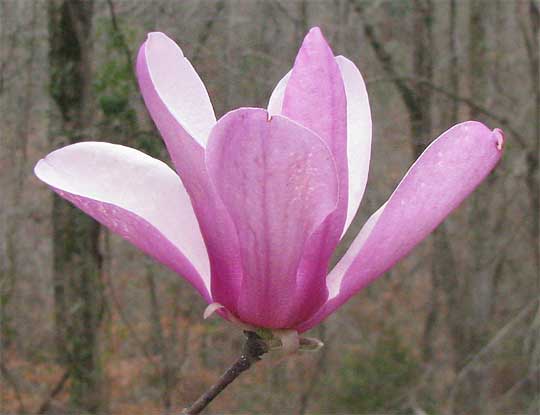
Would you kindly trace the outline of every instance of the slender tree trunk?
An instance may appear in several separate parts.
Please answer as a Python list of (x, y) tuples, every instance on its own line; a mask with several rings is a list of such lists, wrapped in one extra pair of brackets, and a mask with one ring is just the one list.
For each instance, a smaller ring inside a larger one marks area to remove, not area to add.
[[(442, 284), (448, 273), (453, 273), (453, 256), (450, 244), (447, 237), (446, 224), (441, 224), (434, 233), (433, 239), (431, 277), (431, 289), (422, 341), (422, 359), (427, 364), (431, 364), (434, 357), (433, 344), (435, 340), (436, 329), (439, 318), (441, 303), (440, 299)], [(413, 71), (414, 77), (432, 83), (433, 79), (433, 51), (435, 50), (433, 32), (434, 6), (431, 0), (415, 0), (413, 10)], [(423, 152), (432, 138), (432, 116), (433, 92), (426, 83), (418, 82), (413, 85), (414, 105), (408, 105), (410, 121), (411, 143), (414, 159), (418, 158)]]
[[(70, 402), (74, 411), (96, 413), (103, 411), (102, 392), (102, 375), (98, 351), (99, 326), (103, 307), (103, 290), (101, 280), (102, 259), (99, 249), (99, 225), (91, 218), (59, 198), (55, 196), (52, 210), (54, 263), (54, 287), (56, 326), (56, 342), (60, 360), (66, 365), (70, 380)], [(91, 37), (93, 6), (93, 0), (49, 0), (50, 70), (50, 94), (60, 113), (59, 131), (63, 139), (61, 144), (58, 139), (58, 131), (51, 131), (52, 146), (75, 143), (88, 133), (92, 121), (91, 90), (92, 86), (91, 63), (92, 50)]]
[[(467, 311), (459, 304), (462, 300), (463, 290), (462, 282), (458, 275), (458, 262), (453, 252), (449, 247), (450, 242), (445, 228), (441, 231), (436, 231), (434, 236), (435, 244), (439, 246), (440, 253), (448, 249), (448, 254), (438, 266), (444, 266), (443, 278), (440, 280), (446, 297), (447, 310), (446, 324), (448, 328), (454, 354), (454, 370), (459, 370), (463, 353), (457, 351), (462, 349), (464, 336), (463, 328), (464, 326), (463, 322), (467, 315)], [(459, 32), (458, 27), (458, 19), (457, 0), (451, 0), (449, 7), (449, 50), (451, 62), (449, 70), (449, 89), (459, 94), (460, 84), (459, 54), (457, 48), (458, 45), (457, 38)], [(448, 124), (457, 124), (459, 112), (459, 102), (451, 99), (449, 111)]]
[(536, 270), (540, 269), (540, 171), (539, 167), (540, 147), (540, 7), (539, 3), (534, 0), (530, 0), (528, 5), (530, 28), (530, 38), (528, 50), (530, 75), (531, 77), (532, 90), (535, 99), (534, 114), (533, 118), (534, 122), (534, 135), (533, 145), (527, 156), (527, 172), (526, 181), (529, 193), (532, 215), (532, 225), (530, 228), (533, 244), (535, 248), (534, 256), (535, 266)]
[[(22, 207), (22, 200), (24, 181), (28, 169), (27, 162), (28, 142), (31, 132), (30, 128), (34, 106), (34, 78), (36, 47), (36, 32), (37, 6), (35, 2), (30, 11), (31, 15), (28, 25), (29, 39), (27, 45), (28, 56), (26, 65), (24, 93), (20, 108), (19, 117), (14, 134), (5, 133), (11, 137), (1, 143), (7, 147), (7, 152), (11, 157), (5, 159), (10, 165), (8, 170), (11, 174), (9, 178), (9, 186), (2, 190), (11, 197), (6, 198), (11, 202), (5, 204), (7, 218), (4, 223), (4, 259), (0, 267), (0, 337), (3, 347), (9, 346), (15, 333), (15, 329), (11, 322), (11, 313), (16, 310), (11, 310), (10, 304), (16, 290), (17, 278), (19, 271), (19, 239), (17, 230), (27, 214), (26, 209)], [(2, 45), (8, 46), (8, 40), (14, 42), (17, 35), (16, 31), (9, 35), (14, 39), (7, 39), (7, 31), (2, 23)], [(6, 11), (4, 4), (0, 11)]]
[(171, 409), (172, 401), (171, 393), (174, 383), (174, 379), (176, 371), (170, 355), (169, 344), (167, 343), (161, 321), (161, 315), (155, 278), (151, 264), (147, 264), (146, 278), (150, 295), (150, 321), (152, 328), (152, 345), (153, 353), (160, 354), (160, 362), (159, 366), (162, 389), (162, 402), (165, 414), (169, 414)]
[[(402, 98), (408, 113), (410, 124), (410, 145), (415, 159), (421, 155), (432, 138), (432, 118), (433, 90), (429, 87), (433, 82), (434, 74), (433, 53), (435, 49), (433, 28), (434, 24), (434, 3), (430, 0), (414, 0), (412, 9), (413, 29), (413, 59), (412, 78), (417, 81), (410, 84), (403, 81), (392, 55), (385, 49), (385, 45), (378, 36), (374, 27), (367, 18), (362, 19), (365, 36), (371, 44), (377, 58), (388, 76), (394, 79), (394, 83), (398, 92)], [(421, 344), (423, 361), (430, 366), (434, 358), (433, 346), (442, 305), (441, 298), (442, 291), (446, 294), (448, 306), (453, 314), (454, 329), (458, 331), (461, 320), (458, 303), (460, 296), (457, 271), (457, 263), (447, 231), (446, 224), (442, 223), (435, 231), (433, 237), (431, 276), (431, 291), (427, 306), (427, 312)], [(453, 57), (454, 72), (450, 76), (452, 87), (458, 92), (457, 54), (456, 50), (455, 33), (452, 33), (451, 46)], [(356, 1), (349, 4), (363, 17), (365, 11), (361, 2)], [(451, 17), (455, 31), (456, 13), (456, 5), (454, 1), (451, 5)], [(451, 112), (453, 119), (457, 118), (458, 105), (454, 103)]]
[[(461, 346), (457, 348), (457, 363), (459, 367), (465, 365), (469, 355), (480, 349), (489, 336), (489, 322), (493, 312), (495, 296), (495, 275), (493, 265), (486, 262), (493, 252), (491, 242), (493, 230), (489, 220), (489, 211), (493, 207), (491, 202), (494, 194), (485, 186), (481, 186), (471, 198), (471, 207), (469, 220), (472, 233), (471, 247), (472, 251), (472, 263), (466, 278), (464, 295), (468, 317), (462, 323), (464, 332), (460, 342)], [(482, 105), (486, 104), (489, 84), (488, 61), (488, 45), (486, 13), (492, 3), (482, 0), (471, 0), (469, 4), (469, 30), (468, 63), (469, 67), (468, 86), (470, 95)], [(489, 376), (485, 367), (479, 365), (472, 370), (462, 387), (456, 410), (480, 414), (487, 413), (489, 406), (487, 394), (489, 390)], [(470, 118), (474, 120), (483, 120), (483, 116), (474, 108), (470, 108)], [(487, 181), (495, 181), (495, 176), (491, 175)]]
[[(539, 167), (540, 147), (540, 3), (536, 0), (531, 0), (526, 4), (519, 5), (523, 8), (522, 28), (524, 41), (527, 48), (532, 91), (534, 95), (533, 125), (533, 144), (526, 154), (527, 167), (526, 182), (532, 214), (530, 230), (534, 261), (534, 269), (537, 273), (540, 268), (540, 171)], [(540, 364), (540, 305), (530, 326), (530, 331), (526, 345), (530, 354), (529, 373), (535, 373)], [(532, 375), (531, 390), (540, 390), (540, 376)], [(531, 404), (529, 408), (530, 413), (540, 412), (540, 401)], [(540, 288), (540, 282), (537, 278), (536, 285), (536, 293)]]
[[(473, 297), (470, 301), (475, 322), (470, 329), (470, 351), (479, 346), (481, 339), (484, 335), (485, 324), (489, 320), (493, 306), (492, 302), (494, 285), (493, 274), (485, 262), (487, 256), (485, 251), (490, 251), (488, 242), (491, 230), (487, 223), (488, 213), (492, 192), (486, 193), (482, 187), (473, 195), (470, 221), (474, 232), (473, 239), (473, 269), (471, 273), (471, 288), (469, 292)], [(489, 4), (482, 0), (472, 0), (470, 4), (469, 27), (470, 38), (468, 50), (469, 60), (469, 89), (471, 94), (479, 103), (484, 104), (488, 93), (488, 75), (487, 71), (488, 51), (485, 14)], [(471, 119), (481, 120), (483, 116), (471, 107), (470, 112)], [(495, 180), (493, 175), (487, 180)]]
[(321, 379), (318, 375), (325, 372), (327, 361), (330, 349), (330, 342), (326, 342), (326, 328), (325, 324), (319, 325), (319, 333), (318, 337), (325, 343), (324, 347), (318, 351), (319, 355), (313, 369), (309, 380), (306, 387), (300, 397), (299, 404), (298, 415), (306, 415), (307, 411), (314, 394)]
[[(457, 26), (457, 0), (450, 0), (449, 7), (450, 7), (449, 20), (449, 50), (451, 55), (449, 81), (450, 90), (459, 95), (460, 82), (459, 81), (459, 56), (457, 48), (458, 47), (457, 42), (458, 31)], [(459, 103), (457, 100), (451, 100), (450, 124), (454, 124), (458, 121)]]
[[(433, 58), (432, 54), (434, 49), (433, 40), (433, 5), (431, 0), (415, 0), (413, 14), (414, 37), (413, 42), (413, 75), (419, 79), (433, 83)], [(433, 93), (429, 85), (419, 82), (413, 85), (415, 100), (415, 105), (408, 105), (411, 129), (411, 142), (414, 158), (418, 158), (422, 153), (431, 139), (432, 127), (432, 114), (431, 114), (433, 98)]]
[(296, 31), (296, 36), (298, 40), (297, 45), (298, 43), (298, 48), (307, 32), (308, 28), (309, 21), (308, 8), (307, 0), (300, 0), (297, 5), (298, 9)]
[[(365, 12), (363, 4), (358, 1), (350, 3), (363, 19), (364, 33), (374, 49), (375, 54), (388, 76), (394, 79), (394, 83), (406, 107), (410, 123), (410, 143), (414, 159), (418, 158), (426, 148), (432, 137), (432, 114), (433, 92), (429, 85), (433, 83), (433, 53), (435, 49), (433, 32), (434, 14), (434, 3), (430, 0), (414, 0), (412, 7), (413, 43), (413, 63), (412, 74), (414, 79), (418, 81), (409, 85), (401, 79), (397, 65), (376, 32), (375, 27), (363, 16)], [(444, 224), (435, 231), (432, 259), (431, 281), (432, 287), (431, 296), (429, 301), (422, 342), (422, 351), (423, 359), (426, 363), (430, 362), (433, 356), (433, 350), (432, 346), (440, 307), (439, 299), (442, 282), (450, 274), (455, 272), (453, 255)]]

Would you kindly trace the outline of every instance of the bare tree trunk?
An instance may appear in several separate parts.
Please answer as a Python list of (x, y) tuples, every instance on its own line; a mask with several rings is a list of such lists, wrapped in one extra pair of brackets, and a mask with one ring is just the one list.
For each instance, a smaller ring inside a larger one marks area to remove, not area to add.
[[(457, 23), (457, 0), (450, 0), (449, 27), (449, 48), (451, 56), (450, 65), (450, 75), (449, 84), (450, 90), (459, 93), (460, 82), (459, 81), (459, 67), (458, 69), (459, 62), (457, 46), (457, 38), (458, 34)], [(458, 121), (459, 103), (457, 100), (452, 100), (451, 103), (450, 119), (449, 120), (451, 125)]]
[[(433, 92), (429, 85), (433, 80), (433, 32), (434, 6), (431, 0), (414, 0), (412, 12), (413, 34), (413, 65), (412, 72), (413, 78), (420, 80), (410, 86), (404, 83), (398, 75), (398, 70), (391, 55), (385, 50), (385, 46), (378, 37), (373, 26), (364, 19), (364, 31), (373, 48), (378, 59), (389, 76), (395, 79), (395, 85), (403, 100), (408, 113), (410, 124), (410, 143), (414, 159), (418, 158), (426, 148), (431, 138), (432, 132), (432, 110)], [(433, 354), (432, 345), (439, 309), (439, 291), (444, 274), (453, 270), (442, 267), (442, 263), (432, 265), (431, 281), (432, 285), (431, 297), (429, 301), (422, 342), (423, 361), (430, 362)], [(436, 231), (435, 238), (440, 238), (434, 247), (432, 262), (443, 261), (447, 255), (452, 255), (451, 247), (446, 236), (445, 224), (441, 224)], [(365, 12), (359, 1), (352, 4), (361, 15)]]
[[(414, 77), (433, 83), (433, 29), (432, 31), (434, 17), (433, 10), (433, 5), (431, 0), (414, 0), (413, 21), (414, 30), (413, 49), (413, 71)], [(414, 158), (418, 158), (422, 153), (431, 139), (432, 127), (432, 116), (431, 112), (432, 108), (433, 93), (430, 87), (422, 82), (418, 82), (413, 86), (415, 99), (415, 105), (409, 105), (408, 107), (411, 126), (411, 141)]]
[[(533, 129), (534, 137), (533, 144), (527, 154), (527, 165), (526, 182), (532, 214), (530, 230), (534, 261), (534, 269), (537, 273), (540, 268), (540, 171), (539, 167), (540, 147), (540, 3), (536, 0), (529, 0), (528, 4), (521, 4), (520, 7), (526, 6), (521, 23), (522, 32), (528, 56), (532, 90), (534, 97), (533, 121), (534, 125)], [(530, 327), (530, 332), (526, 339), (526, 348), (530, 354), (529, 372), (531, 376), (531, 386), (533, 390), (540, 390), (540, 375), (533, 375), (540, 365), (540, 304)], [(529, 413), (540, 412), (540, 401), (530, 404)], [(540, 282), (537, 278), (536, 285), (536, 292), (540, 290)]]
[(297, 44), (300, 45), (308, 29), (309, 20), (307, 0), (298, 0), (298, 17), (296, 21), (297, 22), (296, 27), (296, 36), (298, 40)]
[[(439, 246), (440, 253), (448, 249), (448, 255), (443, 257), (437, 266), (443, 269), (441, 282), (446, 298), (447, 311), (446, 320), (454, 353), (454, 370), (459, 370), (463, 353), (457, 352), (463, 348), (464, 328), (463, 322), (467, 315), (467, 311), (463, 308), (461, 304), (463, 292), (463, 285), (461, 280), (458, 275), (458, 262), (453, 251), (449, 249), (450, 243), (446, 228), (439, 230), (434, 233), (434, 243)], [(451, 0), (449, 14), (449, 47), (451, 63), (449, 69), (449, 86), (450, 90), (459, 93), (460, 84), (459, 55), (457, 48), (458, 24), (458, 19), (457, 0)], [(456, 100), (451, 100), (448, 121), (449, 124), (454, 124), (458, 122), (459, 108), (459, 102)]]
[[(99, 327), (103, 309), (103, 289), (101, 279), (102, 258), (99, 249), (99, 225), (91, 218), (59, 198), (55, 196), (52, 210), (54, 263), (54, 285), (56, 328), (56, 342), (60, 359), (66, 365), (70, 380), (70, 401), (75, 411), (97, 413), (104, 409), (102, 394), (102, 372), (99, 359), (98, 344)], [(49, 0), (50, 70), (50, 94), (60, 113), (60, 130), (65, 142), (59, 143), (56, 131), (50, 132), (53, 146), (77, 142), (88, 132), (92, 121), (91, 90), (92, 86), (91, 63), (92, 49), (91, 36), (93, 9), (93, 0)]]
[(530, 227), (533, 245), (535, 250), (534, 254), (535, 268), (536, 270), (540, 269), (540, 171), (539, 167), (540, 147), (540, 7), (539, 3), (534, 0), (529, 0), (528, 7), (529, 33), (524, 27), (524, 34), (529, 60), (529, 67), (531, 79), (532, 89), (535, 101), (533, 117), (534, 123), (534, 135), (533, 145), (527, 156), (527, 170), (526, 183), (529, 190), (529, 196), (532, 214), (532, 226)]
[(152, 265), (148, 264), (147, 269), (146, 277), (150, 294), (150, 321), (152, 329), (152, 346), (153, 352), (160, 354), (160, 364), (159, 364), (162, 392), (161, 397), (165, 415), (171, 412), (172, 401), (171, 393), (174, 383), (175, 369), (170, 355), (169, 344), (167, 343), (161, 321), (161, 314), (158, 297), (157, 289), (153, 272)]
[[(472, 232), (472, 263), (466, 276), (464, 297), (467, 302), (468, 318), (461, 322), (464, 332), (460, 342), (462, 346), (457, 348), (458, 356), (457, 362), (460, 367), (466, 363), (469, 355), (480, 349), (487, 339), (489, 334), (489, 323), (494, 307), (495, 295), (495, 269), (486, 262), (493, 252), (491, 242), (493, 231), (489, 221), (490, 217), (489, 211), (494, 193), (485, 186), (481, 186), (472, 197), (469, 221)], [(486, 104), (488, 93), (489, 80), (487, 71), (488, 47), (486, 12), (490, 7), (490, 3), (483, 0), (471, 0), (469, 13), (469, 34), (468, 57), (469, 72), (468, 85), (471, 96), (482, 105)], [(489, 412), (488, 396), (490, 380), (485, 366), (478, 365), (469, 375), (461, 389), (462, 393), (456, 410), (481, 414)], [(483, 116), (474, 108), (470, 108), (470, 118), (476, 120), (482, 120)], [(491, 175), (487, 181), (495, 181), (495, 176)]]
[[(433, 84), (434, 64), (433, 50), (435, 50), (433, 29), (434, 21), (434, 3), (430, 0), (414, 0), (412, 14), (413, 24), (413, 58), (412, 79), (416, 80), (410, 86), (402, 78), (392, 56), (385, 48), (367, 17), (363, 19), (364, 32), (385, 72), (393, 81), (406, 107), (410, 122), (411, 145), (414, 158), (418, 158), (425, 149), (432, 137), (432, 117), (433, 91), (429, 85)], [(433, 240), (431, 279), (431, 290), (422, 340), (422, 359), (429, 366), (434, 358), (433, 344), (442, 306), (440, 295), (444, 292), (447, 298), (447, 303), (454, 314), (450, 319), (454, 322), (454, 329), (459, 330), (462, 315), (458, 307), (452, 307), (458, 303), (460, 297), (455, 257), (444, 222), (434, 231)], [(350, 2), (361, 16), (366, 13), (361, 2)], [(453, 89), (458, 87), (458, 76), (457, 69), (450, 76)], [(455, 31), (456, 7), (455, 2), (451, 7), (451, 17)], [(458, 105), (454, 100), (452, 111), (452, 118), (457, 118)], [(451, 41), (454, 63), (456, 65), (455, 36)]]
[(322, 349), (318, 351), (319, 355), (306, 387), (300, 397), (298, 415), (306, 415), (311, 400), (320, 380), (319, 374), (324, 373), (327, 364), (327, 360), (330, 350), (330, 343), (326, 341), (326, 328), (325, 324), (319, 325), (319, 338), (326, 344)]
[[(474, 97), (476, 101), (482, 104), (485, 103), (487, 94), (487, 84), (488, 80), (486, 68), (486, 61), (488, 49), (486, 30), (486, 23), (483, 16), (491, 5), (483, 0), (470, 0), (469, 4), (470, 8), (469, 15), (469, 42), (468, 49), (469, 71), (469, 86), (470, 96)], [(479, 113), (476, 108), (470, 108), (470, 115), (471, 119), (479, 119), (483, 114)]]
[[(34, 100), (33, 94), (36, 47), (36, 34), (37, 4), (34, 3), (28, 24), (29, 38), (27, 45), (28, 54), (24, 76), (25, 80), (24, 93), (20, 108), (19, 118), (15, 132), (11, 138), (1, 142), (7, 147), (7, 153), (11, 156), (6, 160), (9, 164), (10, 180), (10, 186), (3, 189), (4, 194), (9, 194), (9, 202), (4, 205), (7, 211), (3, 229), (4, 249), (4, 259), (0, 267), (0, 337), (3, 347), (7, 347), (13, 339), (14, 328), (11, 322), (9, 306), (16, 290), (17, 277), (19, 273), (19, 240), (17, 230), (27, 214), (21, 202), (25, 177), (27, 173), (27, 162), (28, 142), (30, 135), (30, 124), (32, 119)], [(2, 44), (11, 48), (16, 46), (7, 44), (14, 42), (18, 36), (17, 32), (13, 30), (8, 39), (6, 25), (2, 23)], [(3, 4), (0, 10), (8, 12)], [(1, 66), (5, 69), (4, 61)], [(9, 56), (5, 59), (13, 58)]]

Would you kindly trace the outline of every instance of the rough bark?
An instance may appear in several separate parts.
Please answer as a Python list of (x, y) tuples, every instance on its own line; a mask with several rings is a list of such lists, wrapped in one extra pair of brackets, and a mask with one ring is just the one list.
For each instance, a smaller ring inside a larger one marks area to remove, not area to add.
[[(413, 15), (413, 72), (413, 76), (433, 82), (433, 52), (434, 48), (433, 39), (433, 5), (431, 0), (417, 0), (414, 2)], [(431, 112), (433, 97), (433, 93), (431, 89), (423, 83), (418, 83), (413, 85), (414, 105), (409, 104), (407, 107), (409, 114), (411, 129), (411, 141), (414, 158), (418, 158), (425, 149), (431, 139), (432, 127), (432, 116)]]
[(175, 366), (171, 357), (171, 350), (168, 345), (161, 321), (161, 313), (154, 273), (153, 274), (152, 265), (148, 264), (147, 267), (146, 277), (150, 296), (150, 314), (149, 318), (151, 326), (152, 340), (152, 352), (160, 355), (159, 374), (162, 389), (161, 393), (161, 397), (165, 414), (170, 413), (172, 402), (172, 388), (175, 383)]
[[(471, 239), (472, 263), (466, 276), (464, 297), (466, 301), (465, 307), (468, 317), (462, 325), (462, 334), (460, 344), (457, 348), (458, 355), (457, 364), (461, 367), (466, 363), (469, 355), (479, 350), (489, 337), (489, 323), (493, 313), (495, 297), (495, 269), (485, 261), (493, 253), (493, 229), (490, 222), (490, 212), (494, 208), (491, 203), (494, 193), (485, 186), (481, 186), (471, 198), (471, 207), (469, 219), (472, 231)], [(472, 97), (482, 105), (486, 105), (489, 85), (489, 75), (486, 64), (489, 54), (486, 15), (489, 4), (482, 0), (473, 0), (469, 3), (468, 86)], [(489, 410), (487, 399), (490, 380), (486, 368), (481, 365), (471, 371), (463, 386), (457, 404), (456, 410), (482, 414)], [(482, 114), (471, 108), (469, 118), (482, 121)], [(495, 181), (495, 175), (488, 177), (488, 182)]]
[[(391, 55), (387, 50), (367, 18), (363, 19), (364, 32), (385, 72), (394, 79), (394, 83), (405, 105), (410, 123), (410, 142), (413, 158), (418, 158), (426, 148), (432, 137), (432, 115), (433, 91), (428, 85), (433, 82), (433, 30), (434, 6), (431, 0), (415, 0), (411, 9), (412, 16), (413, 34), (412, 45), (413, 51), (412, 76), (423, 81), (407, 84), (399, 75), (397, 67)], [(441, 281), (450, 273), (454, 272), (450, 265), (445, 266), (446, 262), (442, 263), (443, 258), (452, 258), (452, 250), (446, 234), (445, 225), (441, 224), (435, 232), (432, 256), (431, 282), (432, 288), (427, 306), (428, 307), (422, 342), (422, 353), (424, 362), (431, 362), (433, 351), (432, 345), (440, 307), (440, 299)], [(356, 11), (362, 15), (366, 12), (360, 2), (353, 2)]]
[[(4, 243), (2, 249), (3, 259), (0, 265), (0, 337), (5, 348), (11, 344), (15, 329), (11, 321), (11, 314), (17, 311), (11, 309), (12, 301), (16, 291), (17, 282), (20, 272), (20, 258), (19, 247), (20, 243), (18, 231), (21, 222), (25, 217), (27, 210), (21, 208), (24, 182), (28, 167), (28, 144), (31, 132), (30, 127), (34, 106), (34, 74), (37, 48), (36, 43), (36, 37), (37, 6), (35, 2), (30, 12), (30, 18), (25, 29), (30, 33), (27, 48), (28, 55), (24, 75), (24, 92), (20, 104), (19, 118), (14, 134), (5, 133), (3, 144), (11, 156), (9, 160), (9, 179), (10, 185), (3, 189), (10, 202), (0, 206), (6, 208), (6, 219), (0, 228), (3, 234)], [(0, 44), (8, 49), (6, 59), (0, 62), (0, 95), (2, 91), (2, 85), (9, 60), (13, 59), (11, 50), (14, 49), (18, 34), (14, 31), (8, 35), (5, 23), (1, 28), (1, 39)], [(5, 5), (0, 3), (0, 13), (9, 13)], [(8, 111), (5, 109), (0, 107), (0, 111)]]
[[(52, 210), (54, 262), (54, 286), (56, 342), (59, 359), (66, 367), (70, 381), (70, 403), (75, 411), (95, 413), (103, 411), (102, 386), (102, 373), (98, 356), (99, 327), (102, 313), (103, 299), (101, 276), (102, 259), (99, 249), (99, 225), (87, 215), (66, 202), (55, 196)], [(91, 62), (92, 50), (91, 32), (92, 28), (93, 0), (49, 0), (50, 94), (60, 116), (57, 129), (51, 129), (52, 148), (77, 142), (88, 134), (92, 120), (91, 94), (92, 82)]]
[[(529, 0), (522, 15), (522, 33), (528, 55), (529, 70), (534, 101), (533, 118), (534, 122), (533, 131), (533, 144), (527, 154), (526, 160), (527, 164), (526, 179), (529, 200), (532, 213), (530, 232), (534, 262), (534, 269), (537, 273), (540, 268), (540, 171), (539, 167), (540, 147), (540, 3), (536, 0)], [(538, 371), (540, 360), (540, 304), (536, 312), (536, 316), (530, 324), (530, 332), (526, 339), (526, 349), (530, 353), (529, 374), (533, 390), (540, 390), (540, 375)], [(530, 406), (530, 412), (540, 411), (540, 400)], [(537, 274), (536, 285), (536, 292), (540, 292), (540, 279)]]
[(533, 143), (526, 156), (527, 166), (526, 184), (528, 188), (532, 215), (532, 223), (530, 229), (533, 244), (535, 268), (536, 270), (540, 269), (540, 171), (539, 167), (540, 147), (540, 5), (534, 0), (529, 0), (528, 5), (528, 21), (529, 31), (525, 26), (523, 34), (528, 53), (532, 92), (534, 96), (534, 131)]

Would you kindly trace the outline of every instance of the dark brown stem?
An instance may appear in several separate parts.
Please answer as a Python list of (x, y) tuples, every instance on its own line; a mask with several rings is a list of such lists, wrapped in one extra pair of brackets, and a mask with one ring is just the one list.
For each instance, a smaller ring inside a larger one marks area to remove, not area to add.
[(47, 412), (53, 400), (63, 389), (66, 382), (70, 376), (69, 370), (66, 370), (55, 386), (51, 391), (47, 397), (39, 407), (37, 414), (43, 414)]
[(219, 378), (218, 382), (211, 387), (204, 393), (190, 406), (181, 413), (187, 415), (198, 414), (202, 412), (210, 402), (243, 372), (250, 368), (253, 364), (260, 360), (261, 356), (269, 351), (268, 344), (254, 332), (245, 331), (246, 339), (241, 355), (235, 363)]

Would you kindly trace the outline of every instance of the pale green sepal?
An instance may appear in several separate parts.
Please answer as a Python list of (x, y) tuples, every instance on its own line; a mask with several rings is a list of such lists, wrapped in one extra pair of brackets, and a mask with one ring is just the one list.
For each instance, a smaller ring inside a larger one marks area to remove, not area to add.
[(321, 349), (324, 345), (324, 343), (320, 340), (315, 338), (305, 337), (301, 337), (300, 340), (300, 344), (299, 351), (306, 352), (315, 352)]

